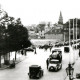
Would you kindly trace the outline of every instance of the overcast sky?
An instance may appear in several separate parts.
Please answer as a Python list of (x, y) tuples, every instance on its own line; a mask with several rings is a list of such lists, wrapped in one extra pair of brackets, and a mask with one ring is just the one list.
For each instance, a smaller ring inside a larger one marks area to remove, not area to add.
[(60, 13), (60, 11), (62, 12), (63, 20), (64, 24), (67, 20), (68, 22), (68, 19), (73, 18), (80, 18), (80, 0), (0, 0), (0, 5), (1, 3), (2, 9), (4, 9), (8, 14), (8, 15), (13, 17), (18, 18), (20, 17), (23, 24), (25, 25), (34, 24), (38, 24), (40, 22), (44, 21), (48, 22), (52, 22), (53, 24), (58, 22), (59, 17)]

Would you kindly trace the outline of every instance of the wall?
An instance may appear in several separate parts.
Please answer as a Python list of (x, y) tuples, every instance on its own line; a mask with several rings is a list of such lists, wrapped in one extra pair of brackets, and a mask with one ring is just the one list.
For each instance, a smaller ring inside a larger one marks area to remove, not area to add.
[(63, 41), (63, 37), (64, 39), (63, 34), (45, 34), (45, 39), (55, 39)]

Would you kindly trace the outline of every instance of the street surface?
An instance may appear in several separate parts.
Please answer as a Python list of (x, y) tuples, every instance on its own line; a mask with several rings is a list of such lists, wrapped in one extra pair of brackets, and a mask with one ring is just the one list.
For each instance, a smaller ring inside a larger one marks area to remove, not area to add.
[[(41, 49), (37, 48), (36, 50), (37, 54), (34, 54), (34, 52), (28, 52), (25, 60), (24, 60), (16, 65), (16, 67), (12, 69), (8, 69), (0, 70), (0, 80), (30, 80), (28, 74), (29, 70), (29, 66), (35, 64), (40, 65), (44, 71), (44, 73), (43, 77), (38, 80), (65, 80), (66, 78), (66, 71), (65, 70), (69, 63), (69, 59), (70, 61), (69, 57), (70, 59), (69, 55), (70, 57), (69, 53), (64, 53), (64, 51), (63, 51), (62, 56), (62, 69), (60, 71), (56, 72), (49, 72), (46, 67), (46, 60), (49, 56), (51, 53), (49, 49), (46, 51), (43, 49)], [(76, 61), (76, 60), (78, 56), (76, 55), (74, 53), (74, 56), (70, 56), (73, 58), (72, 61)], [(77, 54), (78, 51), (76, 49), (76, 54)], [(61, 49), (63, 50), (63, 47)], [(36, 80), (38, 79), (33, 79)], [(32, 78), (31, 80), (33, 80)]]

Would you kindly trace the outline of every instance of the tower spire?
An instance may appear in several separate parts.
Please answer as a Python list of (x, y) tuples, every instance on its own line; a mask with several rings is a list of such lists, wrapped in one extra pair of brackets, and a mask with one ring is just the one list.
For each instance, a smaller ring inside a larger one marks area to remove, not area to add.
[(63, 19), (61, 11), (60, 10), (60, 14), (58, 24), (63, 24)]

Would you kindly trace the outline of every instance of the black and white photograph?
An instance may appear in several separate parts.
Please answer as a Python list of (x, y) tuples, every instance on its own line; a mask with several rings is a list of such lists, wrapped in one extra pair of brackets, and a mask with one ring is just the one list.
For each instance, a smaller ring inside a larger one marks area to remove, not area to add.
[(0, 80), (80, 80), (80, 0), (0, 0)]

